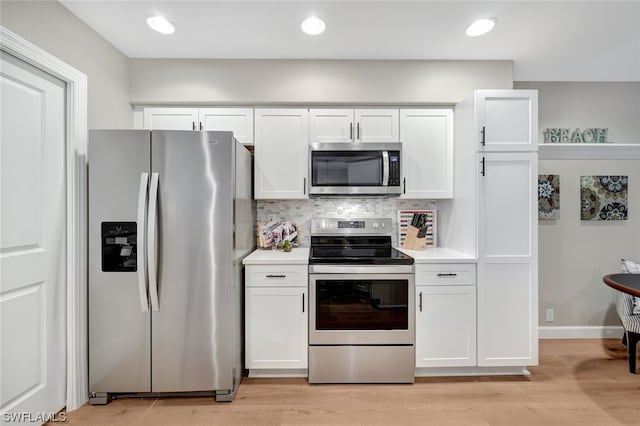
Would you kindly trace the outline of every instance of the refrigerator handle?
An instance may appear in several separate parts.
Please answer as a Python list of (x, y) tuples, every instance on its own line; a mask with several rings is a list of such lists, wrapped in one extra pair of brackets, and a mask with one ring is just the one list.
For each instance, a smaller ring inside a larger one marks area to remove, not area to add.
[(158, 195), (159, 173), (152, 173), (149, 191), (149, 210), (147, 227), (148, 253), (149, 290), (152, 311), (159, 311), (158, 285), (157, 278), (157, 217)]
[(146, 253), (146, 239), (145, 235), (146, 229), (147, 198), (148, 190), (148, 173), (141, 173), (140, 179), (138, 204), (137, 227), (137, 264), (138, 284), (139, 296), (142, 312), (148, 312), (148, 308), (147, 279), (146, 274), (147, 270)]

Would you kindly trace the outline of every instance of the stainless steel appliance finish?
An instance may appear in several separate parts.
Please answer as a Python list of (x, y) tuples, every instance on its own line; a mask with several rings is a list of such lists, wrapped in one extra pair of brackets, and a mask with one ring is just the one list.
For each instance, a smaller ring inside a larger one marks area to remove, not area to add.
[(414, 382), (415, 364), (414, 344), (415, 340), (415, 291), (413, 259), (391, 248), (391, 219), (312, 219), (312, 245), (310, 253), (309, 350), (309, 383), (410, 383)]
[[(90, 281), (89, 286), (90, 391), (94, 402), (109, 401), (105, 394), (133, 393), (138, 395), (184, 392), (212, 393), (219, 400), (232, 400), (241, 378), (241, 303), (242, 275), (241, 260), (253, 249), (251, 194), (251, 154), (234, 139), (231, 132), (135, 131), (101, 130), (90, 133), (89, 170)], [(135, 272), (103, 272), (104, 255), (101, 251), (101, 223), (137, 223), (137, 263)]]
[(413, 383), (415, 372), (415, 351), (413, 345), (397, 346), (373, 345), (328, 345), (326, 346), (311, 346), (309, 352), (309, 361), (310, 383)]
[(309, 194), (314, 195), (352, 195), (357, 194), (386, 195), (396, 195), (402, 193), (401, 181), (402, 171), (402, 143), (312, 143), (310, 147), (309, 164), (310, 176), (309, 181), (310, 185)]

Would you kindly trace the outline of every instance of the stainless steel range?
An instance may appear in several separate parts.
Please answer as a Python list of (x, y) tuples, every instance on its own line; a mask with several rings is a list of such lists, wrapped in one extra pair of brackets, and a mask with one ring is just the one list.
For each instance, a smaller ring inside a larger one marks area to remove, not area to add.
[(414, 383), (415, 365), (415, 291), (413, 258), (393, 248), (391, 244), (392, 219), (311, 219), (311, 246), (309, 263), (310, 305), (309, 334), (309, 383)]

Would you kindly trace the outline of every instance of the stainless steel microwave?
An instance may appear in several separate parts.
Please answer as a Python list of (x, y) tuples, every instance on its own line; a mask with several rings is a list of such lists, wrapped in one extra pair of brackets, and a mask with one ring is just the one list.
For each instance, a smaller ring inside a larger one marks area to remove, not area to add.
[(315, 143), (310, 145), (310, 186), (309, 193), (313, 195), (382, 194), (398, 194), (402, 193), (401, 182), (401, 157), (402, 152), (401, 143)]

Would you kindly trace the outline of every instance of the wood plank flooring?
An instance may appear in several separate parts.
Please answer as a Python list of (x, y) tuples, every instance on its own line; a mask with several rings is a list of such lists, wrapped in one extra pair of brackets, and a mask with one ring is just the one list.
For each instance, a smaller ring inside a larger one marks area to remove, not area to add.
[(305, 379), (244, 379), (233, 403), (216, 403), (210, 398), (121, 399), (104, 406), (91, 406), (87, 404), (75, 411), (66, 414), (70, 425), (377, 425), (439, 425), (506, 425), (640, 425), (640, 376), (628, 373), (626, 349), (618, 340), (581, 339), (577, 340), (540, 340), (540, 366), (531, 368), (531, 377), (419, 378), (414, 385), (309, 385)]

